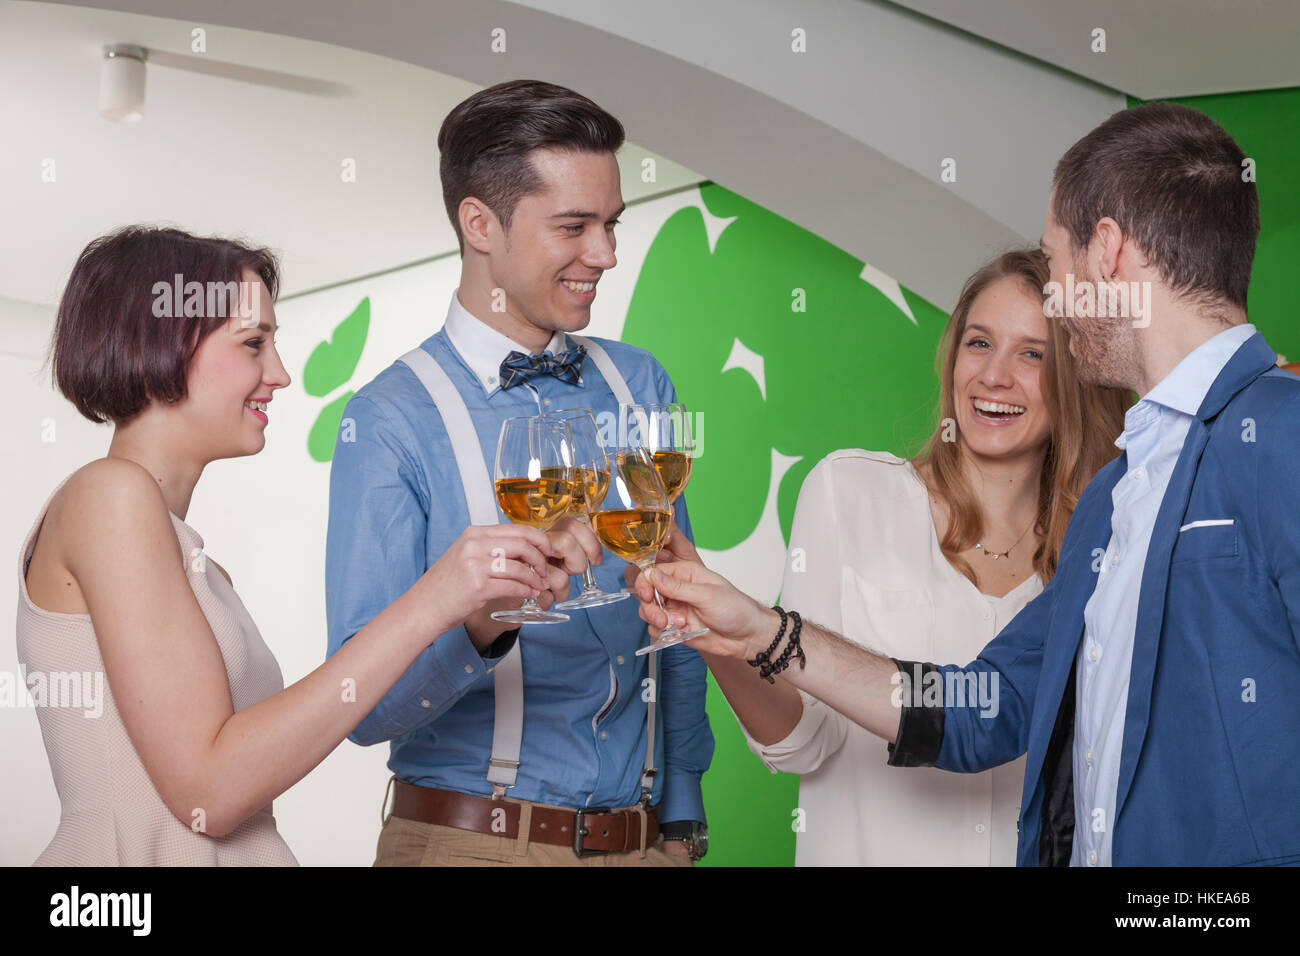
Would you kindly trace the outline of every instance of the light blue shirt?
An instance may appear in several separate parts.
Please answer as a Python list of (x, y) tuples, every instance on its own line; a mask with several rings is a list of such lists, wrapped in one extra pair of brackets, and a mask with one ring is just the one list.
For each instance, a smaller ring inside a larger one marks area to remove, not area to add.
[(1238, 348), (1257, 331), (1252, 324), (1243, 324), (1221, 332), (1195, 349), (1126, 413), (1124, 430), (1114, 443), (1126, 453), (1128, 472), (1113, 488), (1112, 535), (1100, 561), (1095, 589), (1084, 610), (1085, 629), (1076, 660), (1076, 708), (1073, 753), (1075, 827), (1070, 865), (1111, 865), (1111, 843), (1140, 591), (1150, 538), (1167, 487), (1191, 424), (1210, 387)]
[[(347, 403), (331, 469), (326, 578), (329, 654), (333, 653), (413, 584), (470, 524), (457, 467), (440, 414), (413, 371), (396, 362), (363, 388)], [(518, 639), (524, 675), (524, 720), (518, 777), (509, 797), (564, 807), (627, 807), (637, 802), (646, 743), (647, 707), (642, 695), (648, 660), (634, 651), (650, 641), (635, 598), (602, 607), (571, 611), (568, 624), (522, 626)], [(495, 646), (480, 656), (462, 625), (436, 638), (349, 737), (363, 746), (391, 740), (389, 768), (405, 782), (473, 794), (492, 792), (486, 779), (494, 719), (493, 668), (509, 649)], [(616, 415), (619, 403), (590, 357), (573, 385), (544, 374), (506, 391), (496, 382), (500, 363), (511, 350), (527, 351), (466, 312), (453, 295), (446, 326), (420, 345), (442, 365), (465, 400), (491, 474), (502, 419), (579, 406)], [(711, 761), (714, 743), (705, 711), (706, 668), (702, 658), (686, 644), (660, 652), (654, 801), (660, 804), (660, 820), (705, 820), (699, 780)], [(649, 352), (618, 342), (600, 340), (638, 401), (674, 402), (676, 394), (666, 373)], [(622, 588), (625, 563), (608, 551), (594, 575), (607, 593)], [(690, 527), (683, 496), (675, 505), (676, 522), (689, 537)], [(555, 353), (573, 345), (558, 332), (548, 347)], [(576, 595), (582, 579), (570, 581)]]

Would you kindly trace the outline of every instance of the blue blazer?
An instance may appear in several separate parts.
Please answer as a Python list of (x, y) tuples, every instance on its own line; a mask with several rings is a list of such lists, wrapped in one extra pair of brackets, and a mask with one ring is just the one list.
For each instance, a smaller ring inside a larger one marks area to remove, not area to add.
[[(1112, 834), (1113, 865), (1300, 865), (1300, 377), (1275, 367), (1276, 356), (1260, 333), (1241, 345), (1215, 380), (1193, 420), (1158, 513), (1142, 577)], [(901, 668), (965, 673), (987, 671), (999, 681), (999, 710), (991, 719), (972, 706), (928, 707), (904, 703), (898, 742), (890, 747), (890, 763), (976, 773), (1027, 754), (1018, 844), (1018, 865), (1068, 865), (1073, 839), (1074, 663), (1084, 629), (1084, 613), (1111, 533), (1112, 489), (1128, 470), (1126, 453), (1100, 470), (1084, 491), (1069, 524), (1053, 581), (966, 668), (899, 662)], [(1183, 527), (1206, 519), (1231, 519), (1229, 524)]]

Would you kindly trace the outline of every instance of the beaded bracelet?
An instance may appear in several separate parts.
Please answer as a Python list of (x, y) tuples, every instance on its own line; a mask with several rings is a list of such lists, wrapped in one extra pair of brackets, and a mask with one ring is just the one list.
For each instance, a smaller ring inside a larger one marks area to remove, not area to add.
[(789, 642), (781, 656), (775, 663), (769, 666), (768, 672), (770, 681), (772, 675), (778, 674), (789, 666), (792, 655), (799, 660), (799, 664), (801, 671), (806, 665), (806, 659), (800, 643), (800, 635), (802, 624), (802, 620), (798, 612), (790, 611), (790, 615), (794, 623)]
[(781, 619), (781, 625), (775, 638), (766, 650), (758, 652), (755, 659), (747, 661), (751, 666), (760, 667), (760, 675), (765, 676), (764, 669), (770, 666), (770, 659), (785, 632), (788, 618), (787, 613), (779, 606), (774, 607)]
[(768, 664), (760, 670), (760, 674), (771, 683), (774, 683), (774, 675), (778, 674), (785, 670), (789, 665), (792, 653), (799, 658), (801, 670), (805, 665), (806, 661), (799, 643), (799, 636), (802, 624), (801, 618), (798, 612), (790, 611), (790, 616), (794, 621), (794, 625), (789, 642), (780, 657), (775, 661)]

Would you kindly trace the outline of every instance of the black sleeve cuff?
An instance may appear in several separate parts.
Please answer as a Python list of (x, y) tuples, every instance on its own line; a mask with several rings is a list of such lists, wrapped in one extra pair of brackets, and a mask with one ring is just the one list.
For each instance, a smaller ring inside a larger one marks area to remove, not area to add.
[(691, 835), (691, 828), (696, 825), (704, 825), (702, 821), (678, 820), (672, 821), (660, 821), (660, 831), (667, 837), (671, 836), (680, 839), (688, 839)]
[[(888, 744), (889, 757), (886, 765), (905, 767), (933, 766), (938, 758), (944, 734), (945, 710), (943, 706), (924, 706), (921, 702), (928, 674), (938, 670), (935, 664), (892, 659), (905, 679), (896, 693), (903, 700), (897, 742)], [(943, 684), (940, 680), (939, 687), (941, 696)]]
[(484, 659), (497, 659), (505, 656), (512, 648), (520, 632), (518, 628), (503, 632), (480, 656)]

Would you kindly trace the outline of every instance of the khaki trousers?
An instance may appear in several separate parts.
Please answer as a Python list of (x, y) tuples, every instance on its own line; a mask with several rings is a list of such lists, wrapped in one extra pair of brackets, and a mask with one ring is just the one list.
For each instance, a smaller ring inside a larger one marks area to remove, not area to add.
[(512, 838), (464, 830), (387, 815), (383, 819), (374, 866), (661, 866), (690, 867), (690, 862), (668, 854), (662, 849), (663, 841), (661, 834), (654, 834), (652, 845), (648, 840), (644, 859), (638, 849), (620, 853), (599, 854), (579, 858), (570, 847), (539, 843), (528, 839), (528, 825), (533, 804), (526, 801), (507, 800), (521, 807), (520, 837)]

